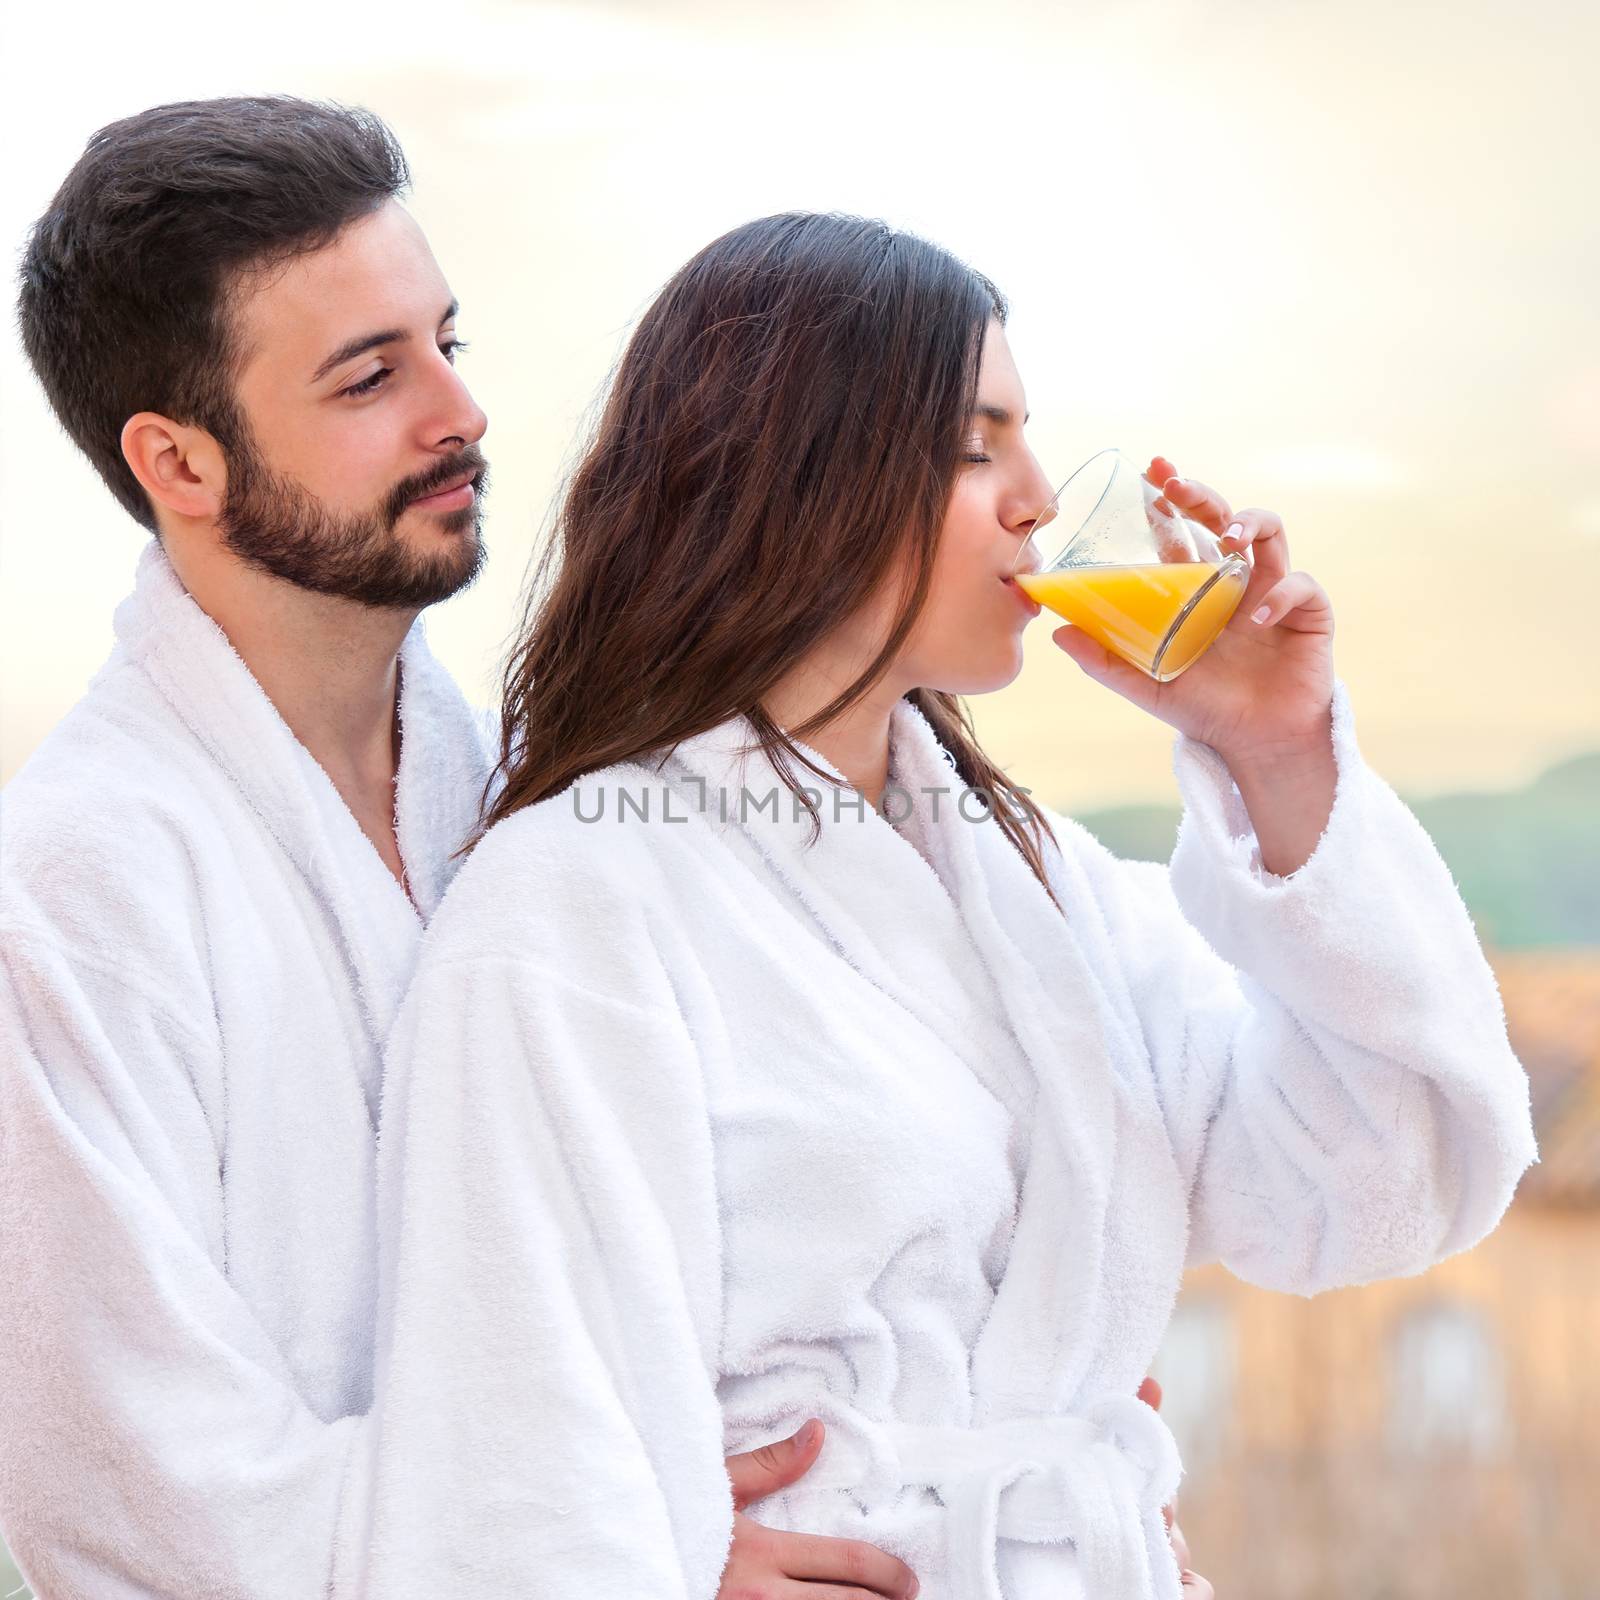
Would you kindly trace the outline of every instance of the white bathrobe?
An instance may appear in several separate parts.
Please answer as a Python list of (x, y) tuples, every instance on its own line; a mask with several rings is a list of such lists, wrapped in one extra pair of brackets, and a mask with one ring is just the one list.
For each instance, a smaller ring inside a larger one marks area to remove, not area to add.
[(117, 646), (81, 701), (43, 743), (0, 799), (0, 1527), (39, 1594), (52, 1600), (157, 1595), (196, 1600), (303, 1600), (326, 1591), (351, 1444), (369, 1400), (376, 1277), (374, 1187), (381, 1048), (433, 911), (473, 822), (486, 768), (478, 722), (414, 628), (401, 651), (402, 755), (397, 787), (398, 841), (416, 903), (408, 900), (333, 788), (152, 542), (141, 557), (135, 592), (116, 612)]
[(905, 836), (840, 788), (821, 784), (821, 839), (760, 757), (740, 758), (748, 727), (735, 721), (681, 746), (661, 771), (614, 767), (496, 827), (467, 863), (438, 912), (390, 1044), (380, 1148), (382, 1278), (371, 1478), (361, 1477), (365, 1593), (378, 1597), (712, 1597), (727, 1553), (731, 1516), (722, 1453), (783, 1435), (814, 1413), (830, 1426), (820, 1464), (794, 1489), (753, 1509), (761, 1521), (870, 1540), (913, 1563), (927, 1600), (1141, 1600), (1180, 1592), (1160, 1513), (1180, 1474), (1171, 1433), (1133, 1394), (1159, 1344), (1185, 1267), (1218, 1258), (1251, 1282), (1300, 1294), (1423, 1269), (1492, 1229), (1534, 1152), (1525, 1075), (1509, 1048), (1496, 986), (1448, 872), (1416, 820), (1361, 760), (1342, 684), (1333, 706), (1338, 798), (1314, 856), (1288, 879), (1264, 873), (1239, 796), (1214, 750), (1180, 739), (1175, 764), (1187, 808), (1171, 867), (1121, 862), (1061, 817), (1049, 872), (1059, 912), (994, 823), (964, 820), (956, 776), (922, 716), (903, 703), (891, 728), (896, 779), (909, 790), (949, 788)]

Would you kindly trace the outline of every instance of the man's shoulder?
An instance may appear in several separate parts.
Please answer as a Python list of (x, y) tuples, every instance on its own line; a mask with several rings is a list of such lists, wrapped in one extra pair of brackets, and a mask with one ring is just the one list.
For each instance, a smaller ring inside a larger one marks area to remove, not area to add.
[(0, 794), (6, 824), (0, 844), (11, 846), (22, 839), (64, 832), (70, 836), (118, 835), (131, 824), (161, 825), (173, 816), (193, 812), (204, 791), (206, 771), (214, 765), (199, 742), (136, 665), (114, 661), (101, 670), (85, 694), (48, 733)]
[(212, 765), (199, 743), (132, 667), (112, 665), (102, 671), (86, 694), (44, 739), (0, 795), (0, 909), (10, 926), (28, 925), (67, 940), (127, 938), (134, 941), (168, 923), (187, 928), (197, 863), (222, 842)]

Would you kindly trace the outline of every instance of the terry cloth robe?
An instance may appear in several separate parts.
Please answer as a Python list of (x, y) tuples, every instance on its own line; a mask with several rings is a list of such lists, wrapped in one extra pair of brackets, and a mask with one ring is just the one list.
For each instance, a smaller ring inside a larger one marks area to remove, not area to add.
[[(712, 1600), (732, 1527), (723, 1453), (782, 1436), (813, 1414), (830, 1430), (818, 1466), (793, 1489), (751, 1509), (759, 1521), (875, 1542), (913, 1564), (926, 1600), (1174, 1600), (1180, 1585), (1160, 1514), (1180, 1475), (1171, 1433), (1133, 1394), (1157, 1350), (1185, 1267), (1218, 1258), (1253, 1283), (1302, 1294), (1422, 1270), (1491, 1230), (1534, 1153), (1526, 1076), (1509, 1048), (1497, 989), (1449, 873), (1413, 815), (1361, 760), (1342, 683), (1333, 702), (1338, 797), (1313, 857), (1286, 879), (1265, 873), (1238, 792), (1213, 749), (1180, 739), (1174, 761), (1187, 809), (1170, 866), (1123, 862), (1060, 816), (1048, 871), (1059, 911), (992, 819), (979, 822), (929, 725), (908, 702), (895, 711), (890, 746), (902, 784), (947, 792), (918, 832), (938, 868), (839, 782), (819, 785), (820, 838), (736, 721), (683, 744), (662, 768), (615, 766), (497, 825), (468, 860), (436, 916), (390, 1042), (380, 1143), (381, 1288), (363, 1593), (376, 1597)], [(1007, 1143), (1015, 1117), (1027, 1119), (1021, 1198)]]
[(45, 740), (0, 798), (0, 1527), (37, 1593), (55, 1600), (161, 1595), (203, 1600), (323, 1596), (328, 1585), (345, 1469), (370, 1390), (376, 1282), (375, 1169), (381, 1050), (432, 912), (473, 822), (486, 767), (478, 722), (415, 628), (402, 647), (397, 832), (415, 903), (407, 898), (334, 789), (152, 542), (141, 555), (135, 591), (116, 611), (116, 647), (81, 701)]

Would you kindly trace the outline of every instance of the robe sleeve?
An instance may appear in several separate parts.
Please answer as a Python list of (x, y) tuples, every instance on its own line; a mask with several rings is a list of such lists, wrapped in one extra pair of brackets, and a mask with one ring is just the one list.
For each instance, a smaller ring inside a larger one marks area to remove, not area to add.
[(1245, 807), (1222, 759), (1211, 747), (1180, 736), (1173, 761), (1186, 807), (1168, 865), (1119, 861), (1074, 824), (1065, 824), (1100, 904), (1146, 1045), (1167, 1130), (1191, 1196), (1188, 1266), (1219, 1259), (1236, 1275), (1265, 1287), (1304, 1294), (1418, 1271), (1481, 1240), (1501, 1218), (1522, 1172), (1536, 1157), (1526, 1074), (1510, 1049), (1497, 985), (1449, 871), (1416, 818), (1360, 757), (1346, 689), (1338, 683), (1332, 705), (1337, 797), (1311, 858), (1285, 878), (1264, 871)]
[(47, 932), (12, 920), (0, 928), (0, 1519), (18, 1564), (41, 1596), (69, 1600), (159, 1593), (250, 1600), (325, 1593), (345, 1466), (358, 1418), (325, 1422), (306, 1409), (271, 1339), (225, 1278), (217, 1150), (197, 1089), (216, 1050), (174, 1006), (143, 990), (128, 972), (60, 949)]
[[(529, 925), (503, 941), (517, 956), (451, 959), (429, 944), (390, 1041), (380, 1142), (381, 1287), (377, 1374), (354, 1592), (388, 1600), (466, 1593), (547, 1600), (715, 1595), (729, 1548), (733, 1520), (715, 1385), (720, 1323), (720, 1250), (709, 1127), (698, 1057), (683, 1016), (629, 961), (625, 916), (565, 903), (559, 883), (502, 883), (503, 894), (534, 906)], [(452, 896), (484, 884), (494, 865), (475, 857)], [(493, 930), (479, 928), (476, 946), (503, 942)], [(477, 923), (471, 898), (457, 903)]]

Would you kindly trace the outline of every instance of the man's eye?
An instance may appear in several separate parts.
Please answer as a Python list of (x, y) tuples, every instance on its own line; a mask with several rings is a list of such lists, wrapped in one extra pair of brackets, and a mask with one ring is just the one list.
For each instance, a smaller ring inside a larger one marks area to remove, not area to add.
[[(393, 374), (394, 368), (383, 367), (367, 378), (341, 391), (342, 395), (359, 398), (377, 392)], [(466, 340), (450, 339), (438, 346), (447, 359), (453, 364), (457, 355), (469, 347)]]
[(358, 397), (375, 392), (392, 375), (393, 369), (385, 367), (380, 369), (369, 377), (343, 391), (345, 395)]

